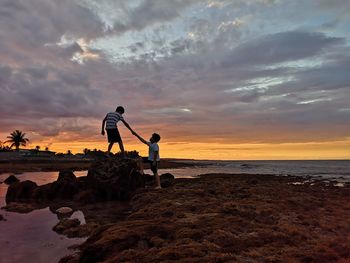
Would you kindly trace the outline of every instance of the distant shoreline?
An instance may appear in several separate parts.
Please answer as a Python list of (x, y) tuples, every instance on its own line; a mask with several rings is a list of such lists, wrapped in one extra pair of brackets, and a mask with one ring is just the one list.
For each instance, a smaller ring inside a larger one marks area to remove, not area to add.
[[(62, 157), (24, 157), (22, 158), (4, 159), (0, 159), (0, 174), (5, 173), (13, 173), (34, 172), (59, 171), (65, 169), (70, 169), (75, 171), (88, 170), (95, 159), (91, 158)], [(190, 167), (194, 166), (196, 164), (190, 163), (180, 162), (173, 160), (165, 160), (161, 160), (159, 168), (162, 169)]]

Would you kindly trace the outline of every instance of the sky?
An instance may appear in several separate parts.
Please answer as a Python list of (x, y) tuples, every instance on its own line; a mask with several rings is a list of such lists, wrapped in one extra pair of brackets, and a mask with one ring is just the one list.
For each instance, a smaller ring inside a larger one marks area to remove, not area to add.
[[(350, 159), (350, 0), (118, 0), (0, 0), (0, 140), (5, 141), (10, 132), (16, 129), (25, 132), (31, 143), (26, 148), (33, 148), (37, 145), (59, 152), (82, 152), (84, 148), (107, 150), (106, 137), (101, 136), (101, 123), (107, 112), (114, 111), (119, 104), (125, 107), (125, 119), (139, 134), (147, 139), (154, 132), (161, 134), (160, 157), (203, 159)], [(123, 125), (119, 124), (126, 150), (137, 150), (142, 154), (147, 154), (147, 149)]]

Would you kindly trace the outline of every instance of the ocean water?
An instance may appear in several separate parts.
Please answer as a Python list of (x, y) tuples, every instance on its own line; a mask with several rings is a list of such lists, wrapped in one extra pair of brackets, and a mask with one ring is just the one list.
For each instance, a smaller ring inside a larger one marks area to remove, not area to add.
[(350, 182), (350, 160), (323, 160), (319, 161), (185, 161), (187, 162), (196, 164), (197, 166), (178, 169), (164, 169), (160, 171), (162, 173), (169, 172), (175, 175), (175, 177), (182, 178), (186, 178), (195, 177), (202, 174), (218, 173), (241, 174), (259, 174), (263, 175), (269, 174), (283, 176), (289, 175), (324, 180), (329, 180), (341, 182)]

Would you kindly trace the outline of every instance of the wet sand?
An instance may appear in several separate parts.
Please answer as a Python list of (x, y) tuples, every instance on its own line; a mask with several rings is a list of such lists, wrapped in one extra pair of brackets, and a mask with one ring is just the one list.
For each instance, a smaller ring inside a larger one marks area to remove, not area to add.
[(196, 179), (177, 179), (175, 186), (161, 190), (141, 189), (130, 202), (130, 212), (122, 219), (115, 220), (104, 217), (104, 222), (80, 248), (80, 254), (64, 258), (60, 262), (229, 262), (350, 262), (350, 184), (338, 187), (331, 183), (319, 182), (303, 183), (301, 178), (260, 175), (234, 175), (212, 174)]

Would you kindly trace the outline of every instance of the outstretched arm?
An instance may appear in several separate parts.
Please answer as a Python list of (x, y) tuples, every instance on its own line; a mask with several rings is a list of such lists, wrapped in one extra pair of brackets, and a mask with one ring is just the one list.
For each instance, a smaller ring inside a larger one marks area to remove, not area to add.
[(121, 120), (126, 127), (133, 133), (134, 132), (128, 123), (123, 119)]
[(106, 116), (103, 120), (102, 124), (102, 128), (101, 133), (103, 136), (105, 134), (105, 130), (104, 127), (105, 129)]
[(132, 131), (132, 134), (136, 136), (141, 142), (147, 145), (148, 145), (148, 142), (136, 133), (137, 132)]

